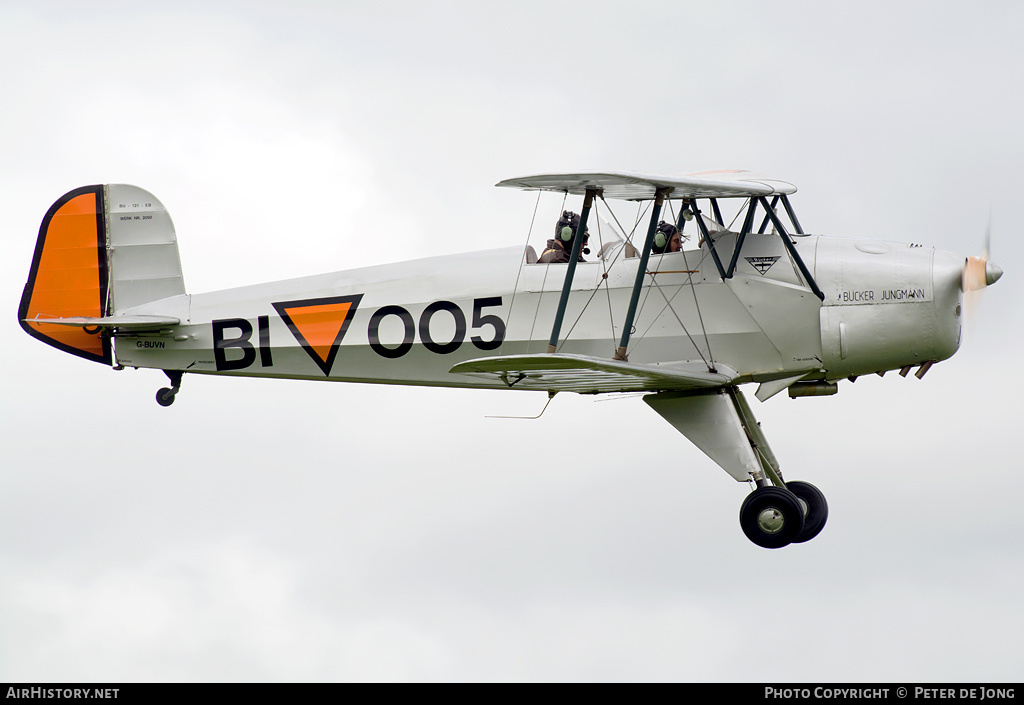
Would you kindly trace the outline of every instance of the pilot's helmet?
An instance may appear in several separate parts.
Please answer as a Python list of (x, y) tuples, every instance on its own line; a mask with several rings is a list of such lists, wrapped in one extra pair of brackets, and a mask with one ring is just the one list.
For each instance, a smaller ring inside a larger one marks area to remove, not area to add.
[[(560, 242), (566, 247), (570, 246), (573, 240), (580, 221), (580, 216), (570, 211), (564, 211), (556, 224), (555, 231), (555, 239)], [(589, 238), (589, 227), (584, 232), (584, 244)]]
[(665, 252), (674, 235), (678, 232), (677, 228), (672, 224), (662, 220), (658, 224), (652, 246), (652, 254), (661, 254)]

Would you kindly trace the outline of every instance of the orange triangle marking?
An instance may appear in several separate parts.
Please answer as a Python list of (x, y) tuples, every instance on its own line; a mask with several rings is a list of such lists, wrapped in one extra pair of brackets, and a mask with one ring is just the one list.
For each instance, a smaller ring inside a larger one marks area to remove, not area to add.
[(272, 303), (274, 307), (303, 348), (326, 375), (330, 375), (330, 371), (342, 340), (354, 316), (362, 297), (362, 293), (354, 296), (334, 297)]
[(325, 364), (328, 360), (332, 349), (352, 307), (352, 302), (319, 305), (313, 306), (284, 308), (294, 326), (308, 345)]

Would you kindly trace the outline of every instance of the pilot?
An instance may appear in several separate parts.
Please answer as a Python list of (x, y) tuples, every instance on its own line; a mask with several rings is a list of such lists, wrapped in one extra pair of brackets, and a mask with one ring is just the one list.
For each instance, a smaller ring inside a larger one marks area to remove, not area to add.
[(677, 228), (673, 225), (664, 221), (660, 221), (657, 228), (654, 240), (652, 244), (652, 254), (662, 254), (666, 252), (679, 252), (682, 248), (681, 242), (682, 242), (681, 234)]
[[(555, 238), (548, 240), (544, 251), (538, 260), (538, 263), (568, 263), (570, 258), (576, 230), (579, 224), (580, 216), (570, 211), (564, 211), (555, 226)], [(578, 261), (584, 261), (583, 254), (589, 254), (590, 250), (586, 247), (589, 237), (589, 229), (585, 229), (583, 247)]]

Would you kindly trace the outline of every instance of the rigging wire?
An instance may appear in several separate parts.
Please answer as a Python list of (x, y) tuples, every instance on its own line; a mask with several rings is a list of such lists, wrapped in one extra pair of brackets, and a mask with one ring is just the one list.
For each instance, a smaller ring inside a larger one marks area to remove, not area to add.
[(729, 225), (726, 229), (731, 231), (733, 230), (733, 226), (740, 215), (742, 213), (749, 207), (750, 199), (748, 197), (737, 211)]
[[(666, 309), (670, 311), (680, 326), (704, 364), (711, 370), (712, 366), (708, 362), (701, 350), (676, 311), (672, 305), (672, 301), (680, 291), (684, 288), (685, 284), (679, 285), (671, 297), (667, 296), (662, 286), (653, 280), (654, 287), (661, 294), (666, 303), (641, 335), (637, 336), (637, 345), (643, 339)], [(631, 352), (635, 351), (635, 347), (629, 351)]]
[[(509, 307), (508, 320), (512, 321), (512, 314), (519, 283), (526, 261), (526, 252), (530, 246), (529, 242), (532, 236), (532, 231), (534, 226), (542, 191), (538, 190), (537, 194), (537, 198), (531, 219), (523, 255), (517, 274)], [(505, 339), (503, 338), (498, 352), (499, 356), (503, 354), (504, 350)], [(531, 339), (532, 337), (532, 329), (531, 331)]]
[[(689, 264), (685, 249), (681, 249), (688, 278), (669, 296), (654, 275), (659, 274), (659, 269), (650, 272), (652, 283), (666, 302), (661, 312), (667, 308), (673, 315), (699, 356), (710, 372), (715, 372), (715, 363), (710, 344), (707, 328), (704, 322), (693, 278), (695, 271), (699, 272), (709, 253), (703, 250), (694, 271)], [(615, 327), (608, 278), (608, 270), (624, 255), (627, 246), (637, 249), (633, 242), (633, 237), (639, 224), (650, 207), (651, 202), (638, 201), (638, 211), (633, 227), (628, 230), (624, 228), (614, 211), (601, 194), (600, 200), (605, 202), (606, 209), (619, 230), (626, 238), (624, 245), (617, 250), (610, 263), (602, 257), (597, 257), (602, 265), (602, 278), (591, 291), (588, 299), (560, 343), (559, 348), (571, 338), (572, 333), (603, 284), (606, 291), (613, 346), (615, 342)], [(695, 308), (707, 351), (706, 357), (686, 327), (672, 303), (684, 286), (689, 283), (693, 297)], [(547, 270), (541, 288), (530, 336), (532, 340), (547, 277)], [(597, 222), (598, 240), (601, 246), (599, 253), (604, 249), (603, 233), (599, 216)], [(635, 337), (633, 349), (641, 342), (654, 324), (653, 320), (643, 334)], [(677, 222), (672, 200), (668, 198), (668, 205), (673, 221)], [(652, 288), (648, 287), (639, 309), (643, 309)], [(740, 208), (726, 229), (730, 229), (744, 209)], [(563, 212), (568, 194), (567, 190), (563, 195), (562, 208)], [(531, 232), (534, 224), (531, 220)], [(534, 219), (537, 212), (535, 206)], [(658, 268), (662, 264), (659, 259)]]
[[(537, 298), (536, 296), (537, 301), (531, 325), (530, 333), (527, 342), (527, 348), (526, 352), (529, 353), (534, 339), (534, 334), (539, 316), (539, 310), (545, 294), (546, 281), (551, 268), (546, 266)], [(564, 213), (567, 198), (569, 194), (567, 190), (563, 192), (563, 198), (560, 209)], [(539, 206), (540, 197), (543, 191), (538, 189), (538, 199), (537, 203)]]
[[(608, 211), (612, 217), (619, 229), (626, 238), (626, 243), (635, 250), (637, 249), (633, 244), (631, 238), (642, 219), (642, 215), (646, 212), (646, 207), (642, 212), (638, 212), (636, 221), (631, 229), (627, 232), (620, 222), (615, 214), (613, 209), (609, 206)], [(617, 260), (625, 251), (625, 247), (619, 249), (609, 266), (613, 266)], [(638, 206), (643, 204), (641, 202)]]
[[(665, 292), (655, 276), (658, 272), (657, 269), (649, 273), (652, 278), (652, 283), (665, 300), (665, 304), (641, 335), (637, 336), (631, 352), (640, 344), (666, 308), (670, 310), (704, 364), (712, 371), (714, 370), (714, 361), (711, 351), (706, 329), (700, 311), (693, 282), (693, 271), (688, 264), (684, 249), (682, 249), (687, 276), (687, 280), (690, 284), (693, 292), (696, 309), (708, 352), (708, 357), (706, 358), (682, 321), (678, 313), (671, 303), (686, 284), (680, 285), (670, 297)], [(675, 215), (671, 200), (669, 200), (669, 209), (674, 222), (676, 222)], [(641, 305), (640, 311), (646, 302), (652, 288), (648, 286), (648, 290)], [(705, 254), (698, 264), (698, 271), (704, 260)]]
[[(590, 303), (601, 286), (601, 282), (607, 282), (607, 278), (603, 278), (591, 292), (591, 295), (568, 331), (563, 338), (558, 347), (561, 348), (562, 344), (570, 338), (572, 332), (582, 317)], [(628, 244), (632, 246), (630, 239), (642, 217), (643, 213), (646, 212), (646, 206), (638, 215), (637, 220), (632, 229), (627, 233), (619, 221), (613, 210), (609, 205), (607, 210), (614, 220), (625, 237)], [(625, 250), (625, 246), (618, 250), (608, 267), (612, 267)], [(614, 326), (614, 320), (612, 317), (612, 344), (615, 345)], [(605, 200), (602, 194), (599, 200)], [(644, 202), (640, 202), (637, 206), (642, 206)], [(610, 306), (610, 291), (609, 293), (609, 308)], [(604, 264), (603, 258), (599, 258), (602, 262)]]
[[(712, 357), (710, 363), (707, 361), (710, 356), (710, 347), (707, 336), (707, 332), (699, 312), (699, 303), (698, 306), (698, 316), (702, 327), (705, 340), (708, 350), (708, 358), (703, 354), (693, 337), (689, 332), (679, 315), (672, 306), (671, 302), (682, 288), (682, 284), (671, 297), (667, 296), (656, 279), (652, 275), (652, 282), (664, 299), (666, 303), (662, 309), (662, 313), (667, 307), (670, 310), (702, 361), (710, 370), (714, 370), (714, 362)], [(627, 244), (636, 249), (631, 240), (636, 231), (637, 227), (642, 220), (647, 211), (650, 206), (650, 201), (645, 206), (643, 202), (639, 202), (637, 216), (633, 227), (627, 233), (619, 221), (613, 209), (605, 202), (608, 212), (626, 237)], [(598, 282), (597, 286), (591, 290), (591, 294), (587, 301), (574, 321), (568, 332), (563, 339), (563, 343), (570, 338), (573, 331), (592, 301), (595, 295), (601, 286), (601, 282)], [(602, 280), (605, 284), (608, 292), (609, 308), (609, 313), (611, 321), (611, 330), (613, 338), (612, 344), (615, 345), (614, 334), (614, 318), (611, 311), (610, 296), (610, 292), (607, 282), (607, 278), (603, 276)], [(618, 251), (612, 261), (611, 266), (615, 263), (625, 250), (625, 245)], [(654, 321), (651, 324), (636, 340), (637, 344), (641, 341), (653, 325)], [(688, 280), (693, 286), (692, 277), (692, 272), (688, 272)], [(649, 286), (644, 298), (644, 302), (651, 291)], [(673, 221), (675, 220), (674, 211), (672, 211), (673, 217)], [(696, 301), (696, 294), (694, 290), (695, 303)], [(603, 267), (605, 261), (601, 259)], [(686, 264), (687, 270), (691, 268)], [(607, 266), (604, 273), (607, 274)], [(602, 195), (601, 200), (605, 200)], [(686, 261), (684, 254), (684, 264)], [(705, 259), (702, 257), (701, 262)], [(669, 203), (671, 209), (671, 201)]]
[(600, 289), (600, 283), (598, 283), (597, 287), (591, 290), (590, 296), (587, 301), (583, 306), (580, 312), (567, 333), (563, 337), (562, 341), (559, 342), (558, 349), (561, 349), (562, 345), (570, 338), (572, 332), (586, 311), (594, 297)]
[(597, 216), (597, 226), (598, 240), (601, 246), (598, 252), (598, 259), (601, 263), (603, 268), (602, 279), (606, 293), (608, 307), (611, 341), (614, 346), (615, 332), (614, 318), (610, 293), (610, 288), (608, 282), (608, 266), (602, 254), (604, 252), (605, 246), (601, 225), (602, 221), (601, 215), (598, 209), (599, 202), (603, 202), (607, 205), (602, 195), (599, 201), (595, 203), (595, 213)]
[[(700, 309), (692, 274), (688, 274), (688, 278), (691, 288), (697, 314), (702, 329), (710, 360), (709, 371), (715, 371), (715, 364), (706, 329)], [(688, 271), (690, 268), (686, 257), (685, 250), (683, 250), (684, 265)], [(701, 268), (707, 255), (702, 254), (701, 258), (698, 263), (698, 269)], [(673, 210), (670, 204), (670, 211), (672, 212), (674, 222), (679, 222), (675, 220), (674, 208)], [(709, 253), (713, 243), (709, 243), (708, 248)], [(697, 217), (702, 217), (698, 214)]]

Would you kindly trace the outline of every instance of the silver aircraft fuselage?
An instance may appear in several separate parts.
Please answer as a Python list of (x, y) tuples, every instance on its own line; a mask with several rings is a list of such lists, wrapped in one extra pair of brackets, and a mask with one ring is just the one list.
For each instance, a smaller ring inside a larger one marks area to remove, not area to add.
[[(524, 263), (522, 248), (505, 248), (370, 267), (203, 294), (174, 296), (121, 312), (127, 315), (161, 314), (180, 318), (180, 325), (154, 332), (117, 334), (114, 354), (118, 365), (252, 376), (464, 387), (503, 387), (501, 382), (449, 373), (454, 364), (487, 355), (509, 355), (544, 352), (567, 265)], [(775, 235), (748, 235), (735, 275), (723, 281), (708, 255), (707, 247), (651, 257), (629, 352), (629, 362), (664, 366), (702, 360), (737, 371), (736, 383), (761, 382), (803, 374), (829, 381), (943, 360), (955, 353), (960, 343), (962, 299), (960, 279), (964, 256), (902, 244), (807, 235), (793, 241), (825, 296), (823, 302), (804, 285), (791, 258)], [(615, 350), (639, 259), (622, 256), (622, 243), (605, 249), (602, 258), (577, 265), (558, 352), (607, 357)], [(317, 341), (317, 321), (310, 317), (324, 301), (350, 299), (342, 338), (329, 321)], [(717, 236), (716, 247), (732, 250), (732, 232)], [(324, 345), (338, 345), (328, 368)], [(292, 311), (292, 324), (279, 310)], [(309, 310), (307, 327), (298, 320)]]

